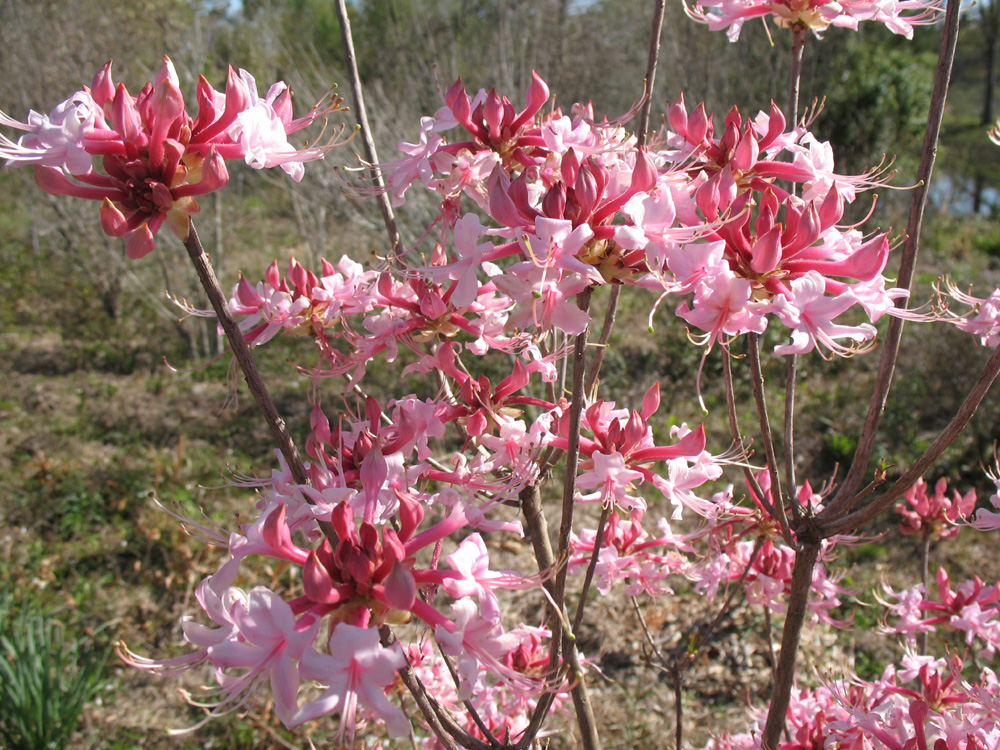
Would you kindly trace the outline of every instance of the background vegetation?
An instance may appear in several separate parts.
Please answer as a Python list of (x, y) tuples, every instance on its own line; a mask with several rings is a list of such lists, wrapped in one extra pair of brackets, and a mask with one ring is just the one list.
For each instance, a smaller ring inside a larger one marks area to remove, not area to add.
[[(217, 488), (233, 473), (269, 472), (273, 459), (269, 438), (249, 399), (227, 406), (227, 362), (213, 327), (181, 315), (163, 291), (204, 307), (181, 247), (163, 232), (156, 253), (137, 263), (126, 260), (122, 243), (102, 234), (95, 206), (44, 195), (24, 170), (0, 173), (0, 517), (0, 645), (40, 611), (57, 622), (83, 665), (118, 637), (164, 654), (180, 645), (178, 622), (214, 552), (191, 540), (151, 499), (197, 509), (228, 525), (249, 500), (245, 493)], [(395, 142), (415, 138), (419, 116), (440, 107), (439, 89), (461, 74), (471, 90), (491, 86), (519, 100), (534, 68), (548, 81), (561, 106), (592, 99), (596, 113), (617, 118), (642, 94), (651, 3), (639, 0), (381, 0), (352, 4), (357, 48), (382, 159), (393, 159)], [(219, 86), (228, 64), (249, 69), (261, 83), (284, 78), (304, 109), (343, 78), (339, 29), (331, 4), (322, 0), (104, 0), (0, 0), (0, 109), (16, 117), (47, 110), (88, 81), (109, 56), (115, 59), (116, 78), (133, 88), (153, 75), (164, 52), (174, 60), (188, 92), (200, 73)], [(309, 266), (345, 253), (362, 260), (384, 249), (375, 207), (349, 188), (357, 160), (350, 145), (309, 168), (302, 184), (237, 168), (229, 188), (204, 203), (198, 223), (226, 289), (243, 272), (256, 279), (273, 258), (297, 257)], [(877, 28), (855, 33), (835, 29), (807, 46), (803, 97), (827, 97), (814, 128), (833, 142), (840, 172), (855, 172), (894, 156), (900, 187), (911, 183), (926, 114), (937, 43), (935, 28), (919, 29), (912, 44)], [(975, 5), (966, 15), (922, 265), (924, 288), (944, 271), (985, 291), (1000, 284), (1000, 150), (984, 140), (984, 124), (994, 120), (997, 1)], [(669, 7), (655, 101), (660, 114), (682, 90), (689, 105), (703, 100), (720, 117), (732, 104), (749, 113), (785, 97), (787, 38), (750, 23), (737, 45), (688, 21), (679, 2)], [(194, 725), (198, 717), (164, 681), (121, 668), (112, 661), (70, 745), (79, 748), (188, 747), (269, 748), (289, 743), (262, 705), (245, 719), (215, 722), (187, 738), (167, 740), (165, 729)], [(909, 340), (880, 452), (891, 463), (912, 458), (949, 417), (982, 358), (966, 336), (937, 327)], [(634, 301), (606, 368), (605, 389), (621, 402), (640, 396), (653, 378), (663, 381), (665, 408), (678, 421), (701, 420), (691, 385), (698, 358), (666, 310), (653, 336), (646, 333), (646, 303)], [(848, 364), (805, 361), (800, 450), (819, 484), (850, 456), (875, 358)], [(589, 636), (586, 651), (599, 655), (614, 709), (605, 720), (620, 747), (656, 747), (665, 706), (637, 645), (619, 642), (624, 618), (610, 612)], [(739, 718), (745, 693), (768, 677), (755, 614), (739, 611), (692, 685), (690, 717), (724, 706)], [(982, 481), (979, 467), (1000, 432), (996, 394), (939, 470), (964, 489)], [(308, 427), (303, 380), (285, 367), (281, 341), (275, 341), (262, 361), (280, 408), (300, 438)], [(816, 644), (817, 652), (848, 653), (878, 670), (880, 644), (862, 634), (855, 643)], [(908, 194), (884, 190), (877, 213), (883, 226), (903, 226)], [(414, 194), (400, 222), (413, 241), (435, 209)], [(858, 554), (876, 571), (893, 547), (876, 543)], [(982, 571), (973, 549), (951, 552), (959, 571)], [(681, 616), (666, 608), (653, 626), (676, 632)]]

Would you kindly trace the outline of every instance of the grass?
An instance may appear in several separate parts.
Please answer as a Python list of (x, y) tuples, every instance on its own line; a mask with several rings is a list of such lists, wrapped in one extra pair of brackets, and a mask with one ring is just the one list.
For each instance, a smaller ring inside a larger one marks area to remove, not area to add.
[(8, 592), (0, 603), (0, 736), (9, 750), (61, 750), (68, 747), (85, 705), (100, 687), (111, 650), (106, 638), (103, 646), (94, 644), (93, 640), (69, 632), (61, 622), (43, 614), (29, 601), (22, 601), (17, 608)]

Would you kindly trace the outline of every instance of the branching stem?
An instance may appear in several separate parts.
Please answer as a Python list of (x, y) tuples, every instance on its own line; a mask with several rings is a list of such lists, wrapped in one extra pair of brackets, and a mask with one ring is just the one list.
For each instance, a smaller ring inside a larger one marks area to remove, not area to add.
[[(961, 0), (947, 0), (942, 40), (920, 163), (917, 174), (918, 183), (913, 191), (907, 227), (907, 235), (901, 258), (897, 287), (911, 289), (929, 186), (936, 158), (937, 146), (957, 43)], [(903, 326), (903, 320), (894, 316), (890, 321), (887, 334), (884, 342), (874, 389), (853, 461), (843, 484), (820, 516), (821, 522), (835, 520), (847, 514), (857, 503), (856, 493), (862, 484), (872, 455), (898, 357)], [(905, 307), (907, 301), (900, 299), (896, 301), (897, 307)]]

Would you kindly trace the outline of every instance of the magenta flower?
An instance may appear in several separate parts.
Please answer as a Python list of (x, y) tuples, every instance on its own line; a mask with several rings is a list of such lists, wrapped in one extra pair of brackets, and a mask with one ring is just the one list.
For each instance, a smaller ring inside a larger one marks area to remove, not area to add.
[(908, 505), (901, 503), (896, 506), (896, 511), (904, 518), (898, 529), (905, 535), (919, 535), (930, 538), (948, 538), (957, 535), (960, 527), (955, 525), (969, 516), (975, 507), (976, 501), (976, 491), (971, 490), (963, 496), (957, 490), (953, 491), (951, 498), (947, 496), (947, 481), (943, 478), (939, 479), (932, 492), (928, 492), (928, 483), (922, 478), (904, 494)]

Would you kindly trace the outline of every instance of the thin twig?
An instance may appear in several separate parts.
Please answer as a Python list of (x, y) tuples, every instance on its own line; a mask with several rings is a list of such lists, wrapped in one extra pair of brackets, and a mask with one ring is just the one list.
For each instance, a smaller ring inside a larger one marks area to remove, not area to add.
[(592, 582), (603, 544), (604, 531), (610, 512), (610, 505), (605, 505), (602, 510), (595, 537), (594, 548), (586, 571), (584, 583), (580, 593), (576, 611), (572, 625), (572, 632), (576, 634), (582, 623), (590, 587)]
[(380, 167), (375, 145), (368, 119), (354, 48), (350, 23), (345, 0), (337, 0), (337, 9), (347, 69), (350, 80), (355, 106), (356, 119), (360, 128), (366, 156), (373, 181), (377, 188), (377, 198), (392, 250), (390, 259), (395, 263), (402, 254), (402, 247), (399, 233), (390, 199), (386, 190)]
[[(920, 555), (920, 565), (921, 583), (926, 591), (929, 575), (929, 564), (931, 540), (931, 535), (925, 531), (922, 536), (919, 549)], [(929, 631), (919, 632), (918, 641), (919, 654), (923, 655), (928, 654)]]
[(239, 365), (253, 397), (265, 419), (278, 446), (297, 484), (309, 484), (309, 478), (301, 458), (283, 420), (280, 416), (259, 373), (249, 347), (230, 310), (227, 301), (193, 223), (190, 222), (188, 236), (184, 243), (196, 271), (228, 340), (231, 350)]
[(792, 28), (793, 36), (793, 43), (791, 53), (790, 83), (788, 107), (790, 117), (793, 128), (798, 126), (798, 109), (800, 96), (801, 72), (804, 48), (809, 29), (797, 26)]
[(665, 666), (668, 661), (657, 645), (650, 632), (638, 603), (637, 597), (630, 596), (633, 608), (638, 618), (640, 625), (649, 644), (658, 660)]
[(731, 366), (731, 355), (727, 347), (723, 351), (723, 371), (729, 422), (731, 432), (735, 444), (739, 446), (745, 460), (741, 465), (748, 485), (773, 519), (778, 517), (777, 511), (767, 497), (748, 463), (749, 457), (745, 447), (745, 442), (739, 427), (735, 404), (735, 397)]
[[(568, 441), (562, 503), (562, 512), (557, 545), (557, 554), (561, 556), (568, 553), (575, 503), (576, 481), (578, 470), (581, 420), (585, 397), (584, 387), (585, 357), (589, 327), (576, 336), (573, 357), (572, 385), (568, 429)], [(556, 574), (553, 594), (558, 607), (562, 607), (564, 603), (567, 571), (564, 566)], [(588, 312), (592, 289), (588, 287), (578, 295), (577, 304), (582, 311)]]
[[(465, 699), (461, 702), (472, 719), (491, 747), (495, 750), (504, 746), (497, 740), (493, 734), (485, 724), (475, 707), (469, 699)], [(447, 668), (453, 680), (457, 692), (461, 687), (461, 679), (454, 665), (449, 657), (441, 652), (441, 657)], [(438, 646), (440, 652), (440, 642)]]
[[(561, 517), (558, 539), (557, 553), (561, 559), (568, 557), (570, 536), (575, 505), (576, 482), (579, 460), (580, 432), (581, 419), (585, 398), (584, 385), (588, 328), (576, 336), (574, 348), (571, 399), (569, 417), (569, 442), (567, 446)], [(581, 743), (585, 750), (600, 750), (600, 741), (575, 645), (575, 635), (564, 631), (561, 620), (557, 619), (552, 626), (553, 639), (561, 636), (566, 660), (575, 674), (571, 693), (581, 734)], [(553, 597), (557, 608), (564, 609), (567, 571), (567, 565), (562, 565), (557, 569), (553, 589)], [(592, 289), (589, 287), (577, 295), (577, 306), (586, 313), (589, 309)]]
[(611, 289), (600, 336), (587, 372), (585, 382), (585, 393), (592, 397), (597, 396), (594, 392), (599, 376), (608, 342), (615, 323), (618, 302), (620, 295), (621, 285), (615, 284)]
[(786, 376), (784, 427), (784, 438), (783, 442), (786, 482), (793, 512), (796, 518), (801, 517), (801, 509), (795, 497), (796, 480), (794, 444), (794, 412), (797, 370), (797, 354), (790, 354), (788, 358)]
[[(938, 64), (921, 157), (917, 175), (918, 183), (912, 195), (906, 238), (901, 258), (899, 276), (896, 286), (907, 290), (911, 289), (928, 191), (936, 157), (937, 146), (958, 38), (959, 20), (962, 0), (948, 0)], [(903, 326), (903, 320), (894, 316), (890, 321), (881, 356), (874, 389), (852, 464), (844, 481), (839, 490), (820, 515), (823, 522), (836, 519), (848, 514), (858, 501), (855, 495), (862, 483), (872, 455), (898, 357)], [(896, 300), (897, 307), (906, 307), (906, 300)]]
[(642, 148), (646, 142), (653, 94), (660, 47), (660, 42), (665, 10), (665, 0), (656, 0), (651, 27), (651, 33), (647, 65), (645, 88), (645, 99), (640, 110), (639, 121), (637, 127), (637, 147)]
[[(764, 382), (759, 353), (759, 335), (751, 332), (748, 336), (748, 346), (754, 396), (757, 409), (760, 429), (771, 482), (771, 492), (773, 503), (773, 511), (781, 529), (783, 538), (790, 547), (797, 550), (799, 546), (791, 534), (785, 511), (785, 497), (782, 490), (773, 438), (771, 430), (764, 388)], [(761, 495), (762, 502), (766, 502), (765, 498)]]

